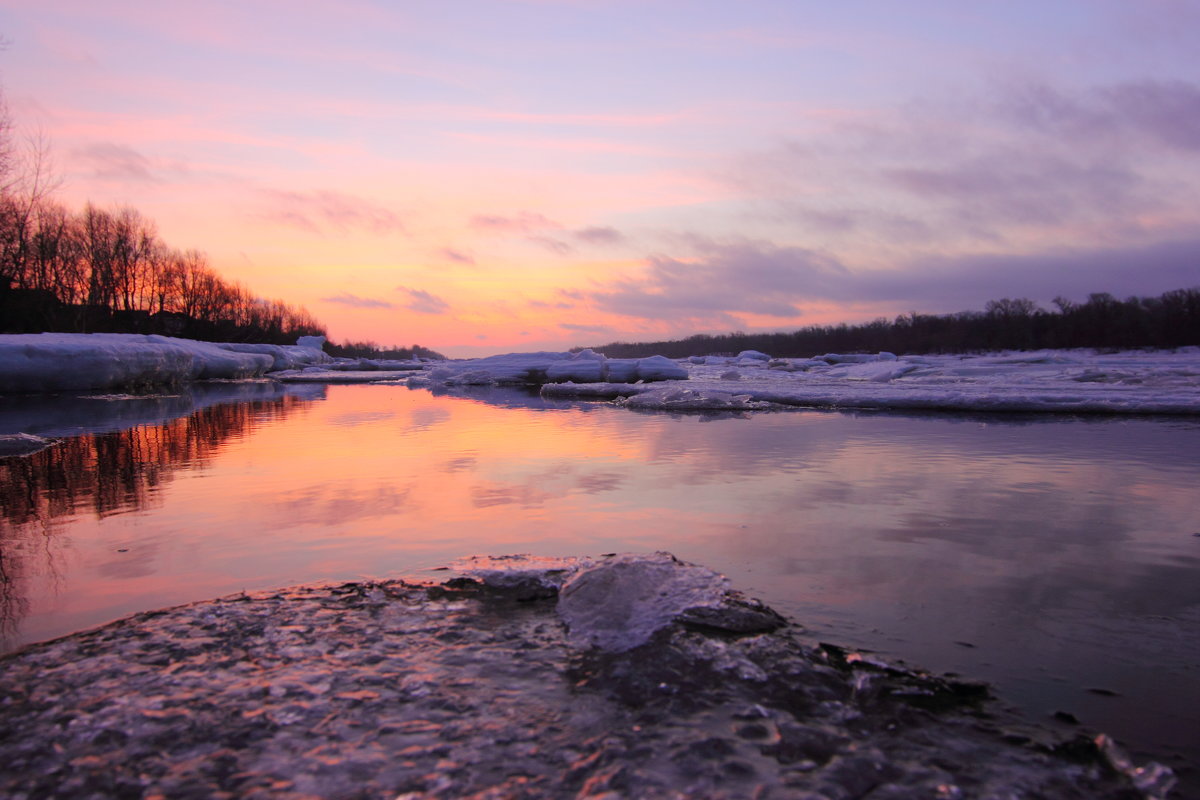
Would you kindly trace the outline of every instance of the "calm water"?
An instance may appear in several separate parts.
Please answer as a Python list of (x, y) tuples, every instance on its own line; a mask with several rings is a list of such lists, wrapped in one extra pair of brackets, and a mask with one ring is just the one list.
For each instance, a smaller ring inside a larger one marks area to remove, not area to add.
[[(72, 438), (29, 458), (0, 460), (0, 612), (6, 649), (88, 627), (140, 610), (298, 582), (396, 576), (438, 577), (430, 570), (468, 554), (592, 555), (616, 551), (665, 550), (725, 572), (740, 587), (802, 623), (813, 638), (868, 649), (938, 672), (950, 671), (993, 682), (1000, 696), (1039, 720), (1061, 710), (1176, 768), (1200, 758), (1200, 421), (1185, 419), (1085, 419), (789, 412), (740, 417), (635, 413), (601, 405), (549, 404), (513, 392), (454, 398), (399, 387), (262, 388), (258, 401), (216, 405), (174, 420)], [(153, 417), (154, 409), (99, 400), (61, 400), (58, 421), (103, 413)], [(22, 410), (9, 400), (8, 419)]]

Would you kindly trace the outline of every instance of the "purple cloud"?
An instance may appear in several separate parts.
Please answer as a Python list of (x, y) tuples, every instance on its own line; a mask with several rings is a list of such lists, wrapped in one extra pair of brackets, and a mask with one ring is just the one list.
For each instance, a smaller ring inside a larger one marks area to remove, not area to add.
[(622, 243), (625, 239), (622, 233), (614, 228), (593, 226), (579, 229), (572, 231), (571, 235), (575, 240), (585, 244), (594, 245), (614, 245)]
[(1028, 297), (1046, 305), (1057, 295), (1083, 299), (1092, 292), (1145, 296), (1198, 285), (1196, 266), (1200, 261), (1200, 233), (1188, 239), (1118, 248), (1063, 248), (1023, 254), (981, 253), (951, 257), (930, 257), (901, 264), (898, 269), (850, 270), (832, 257), (799, 248), (783, 247), (767, 242), (714, 243), (696, 239), (699, 257), (685, 262), (665, 256), (650, 258), (642, 276), (613, 281), (589, 294), (593, 306), (628, 317), (679, 322), (716, 327), (741, 324), (735, 315), (747, 313), (785, 318), (801, 317), (803, 304), (814, 301), (892, 305), (895, 313), (913, 310), (936, 314), (982, 308), (988, 300), (1003, 297)]
[(558, 255), (568, 255), (574, 251), (573, 247), (567, 243), (549, 236), (531, 236), (526, 237), (528, 241)]
[(580, 333), (591, 333), (602, 334), (611, 333), (613, 329), (611, 327), (602, 325), (592, 325), (568, 323), (559, 323), (558, 327), (568, 331)]
[(406, 293), (409, 299), (403, 308), (420, 313), (435, 315), (445, 313), (449, 308), (449, 304), (444, 300), (424, 290), (399, 286), (397, 290)]
[(1008, 224), (1052, 225), (1066, 222), (1090, 206), (1102, 205), (1111, 212), (1123, 209), (1131, 211), (1144, 204), (1140, 194), (1142, 180), (1131, 171), (1109, 162), (1080, 163), (1077, 159), (1012, 150), (994, 152), (945, 163), (885, 169), (880, 173), (885, 182), (907, 194), (942, 208), (943, 213), (977, 229), (1002, 227)]
[(360, 297), (349, 293), (344, 292), (338, 295), (321, 298), (322, 302), (334, 303), (357, 308), (394, 308), (393, 304), (389, 302), (377, 299)]
[(789, 318), (802, 314), (796, 302), (807, 296), (827, 294), (850, 276), (846, 268), (830, 256), (797, 247), (782, 247), (769, 243), (741, 241), (729, 243), (719, 243), (696, 239), (694, 244), (701, 252), (701, 258), (685, 261), (662, 255), (648, 258), (646, 271), (641, 277), (618, 280), (590, 294), (591, 303), (604, 310), (628, 316), (657, 319), (683, 316), (694, 319), (712, 318), (727, 322), (731, 313), (739, 312)]
[(833, 122), (809, 136), (734, 161), (723, 177), (747, 197), (756, 218), (792, 225), (798, 236), (827, 248), (871, 240), (892, 245), (926, 243), (944, 250), (1004, 246), (1036, 237), (1046, 241), (1072, 236), (1082, 242), (1103, 235), (1114, 241), (1133, 241), (1148, 218), (1183, 218), (1199, 201), (1195, 154), (1200, 151), (1200, 83), (1178, 81), (1134, 81), (1070, 90), (1037, 80), (1012, 80), (987, 86), (983, 96), (915, 100), (887, 112)]
[(1120, 247), (1065, 248), (1022, 254), (980, 254), (927, 259), (907, 264), (897, 271), (863, 272), (835, 298), (903, 303), (915, 308), (939, 312), (981, 308), (991, 298), (1025, 296), (1047, 305), (1057, 295), (1081, 299), (1094, 292), (1108, 292), (1116, 296), (1154, 296), (1170, 290), (1200, 286), (1196, 264), (1200, 264), (1200, 233), (1190, 238)]
[(476, 263), (475, 258), (469, 254), (459, 250), (448, 247), (446, 247), (439, 250), (438, 253), (443, 259), (454, 262), (463, 264), (472, 265)]
[(141, 153), (127, 146), (108, 142), (98, 143), (72, 151), (72, 158), (88, 165), (94, 177), (105, 180), (127, 182), (157, 183), (162, 180), (154, 172), (151, 160)]
[(1071, 141), (1122, 141), (1131, 137), (1142, 140), (1141, 145), (1161, 145), (1185, 151), (1200, 151), (1200, 85), (1179, 81), (1144, 80), (1110, 85), (1082, 92), (1068, 93), (1042, 82), (1029, 82), (1008, 87), (1001, 94), (996, 107), (1002, 117), (1042, 134)]

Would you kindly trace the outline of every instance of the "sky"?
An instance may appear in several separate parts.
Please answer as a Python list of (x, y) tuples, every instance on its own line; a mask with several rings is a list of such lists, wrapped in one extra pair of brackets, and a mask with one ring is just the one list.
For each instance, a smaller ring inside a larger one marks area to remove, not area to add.
[(224, 277), (313, 312), (334, 339), (425, 346), (455, 357), (766, 330), (976, 309), (999, 297), (1084, 300), (1090, 292), (1146, 296), (1200, 284), (1200, 2), (1193, 0), (849, 0), (837, 3), (802, 0), (337, 0), (177, 0), (0, 0), (0, 84), (20, 135), (46, 138), (66, 205), (133, 206), (155, 221), (162, 239), (178, 249), (201, 249)]

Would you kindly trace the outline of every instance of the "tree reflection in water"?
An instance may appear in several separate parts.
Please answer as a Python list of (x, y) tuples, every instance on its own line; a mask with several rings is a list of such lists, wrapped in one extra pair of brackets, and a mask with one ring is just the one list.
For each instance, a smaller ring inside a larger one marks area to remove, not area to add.
[(25, 584), (37, 574), (57, 585), (65, 542), (58, 534), (70, 517), (88, 513), (100, 518), (154, 506), (159, 488), (170, 481), (179, 470), (204, 469), (224, 445), (271, 421), (281, 419), (313, 402), (311, 397), (286, 394), (265, 400), (234, 402), (205, 407), (185, 417), (121, 430), (63, 439), (51, 447), (28, 456), (0, 458), (0, 643), (12, 636), (29, 607)]

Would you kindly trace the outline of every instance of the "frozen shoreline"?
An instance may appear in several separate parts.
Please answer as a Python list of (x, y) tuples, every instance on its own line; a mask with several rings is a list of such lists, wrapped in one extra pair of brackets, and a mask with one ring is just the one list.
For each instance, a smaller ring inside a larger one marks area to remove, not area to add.
[(0, 394), (45, 393), (72, 391), (145, 391), (153, 387), (188, 385), (196, 381), (270, 379), (287, 383), (400, 383), (409, 387), (456, 391), (481, 386), (538, 385), (546, 398), (614, 401), (628, 408), (651, 410), (762, 410), (794, 407), (1116, 414), (1200, 414), (1200, 348), (1105, 353), (1089, 350), (1015, 352), (968, 355), (828, 354), (806, 359), (777, 359), (749, 350), (735, 357), (703, 356), (674, 360), (658, 356), (639, 359), (609, 359), (593, 351), (517, 353), (463, 361), (409, 362), (333, 359), (309, 342), (304, 346), (216, 344), (154, 336), (111, 334), (0, 335)]
[(723, 576), (662, 554), (565, 561), (504, 557), (459, 565), (465, 576), (434, 586), (388, 581), (305, 587), (231, 597), (136, 615), (107, 626), (28, 647), (2, 659), (4, 792), (11, 796), (118, 794), (397, 797), (523, 796), (537, 798), (606, 796), (677, 797), (948, 796), (1000, 796), (1015, 792), (1062, 798), (1164, 798), (1174, 778), (1158, 764), (1135, 768), (1106, 737), (1060, 740), (993, 707), (981, 686), (929, 675), (829, 645), (805, 645), (776, 613), (731, 591)]

